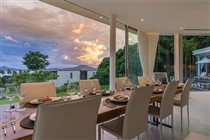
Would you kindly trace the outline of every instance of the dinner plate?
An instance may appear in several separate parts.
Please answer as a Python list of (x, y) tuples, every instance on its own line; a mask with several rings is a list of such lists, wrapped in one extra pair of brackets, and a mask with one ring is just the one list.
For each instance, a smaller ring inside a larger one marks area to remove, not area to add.
[(32, 114), (31, 114), (29, 118), (30, 120), (35, 121), (36, 117), (36, 112)]
[(127, 100), (117, 100), (113, 98), (115, 97), (110, 97), (109, 99), (114, 102), (128, 102), (129, 98), (129, 96)]
[[(30, 103), (33, 104), (37, 104), (46, 103), (44, 102), (39, 102), (38, 99), (33, 99), (35, 100), (31, 100)], [(61, 99), (61, 97), (48, 97), (53, 100), (52, 101), (52, 102), (55, 101), (57, 101)], [(46, 102), (47, 102), (47, 101), (46, 100)]]

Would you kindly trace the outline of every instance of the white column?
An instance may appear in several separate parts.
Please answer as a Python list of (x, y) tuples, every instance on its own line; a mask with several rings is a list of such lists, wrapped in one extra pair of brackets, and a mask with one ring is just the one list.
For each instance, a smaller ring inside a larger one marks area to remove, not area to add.
[[(197, 66), (197, 75), (198, 77), (201, 73), (200, 67), (200, 63), (198, 63)], [(198, 55), (197, 60), (197, 62), (200, 61), (200, 57)]]
[(183, 82), (183, 35), (179, 33), (175, 33), (174, 36), (174, 72), (175, 72), (174, 74), (176, 78), (180, 80), (180, 82)]
[(110, 24), (110, 70), (109, 74), (110, 72), (110, 77), (109, 88), (110, 90), (114, 90), (115, 89), (115, 85), (116, 69), (116, 52), (115, 54), (116, 50), (116, 17), (115, 15), (111, 15)]

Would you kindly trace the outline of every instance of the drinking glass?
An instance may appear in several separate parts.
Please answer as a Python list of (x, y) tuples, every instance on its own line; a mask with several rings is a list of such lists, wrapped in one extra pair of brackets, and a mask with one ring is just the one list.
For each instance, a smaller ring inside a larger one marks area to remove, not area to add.
[(174, 78), (174, 76), (170, 76), (170, 80), (172, 83), (175, 79)]
[(93, 92), (95, 92), (97, 88), (96, 89), (96, 85), (95, 82), (91, 81), (92, 89)]
[(157, 81), (158, 85), (161, 85), (162, 83), (162, 78), (158, 78)]
[(22, 94), (19, 86), (18, 88), (17, 86), (16, 91), (17, 93), (16, 94), (19, 99), (19, 101), (18, 105), (19, 105), (18, 109), (16, 109), (17, 112), (21, 112), (26, 110), (27, 109), (23, 106), (22, 102), (26, 95), (22, 92)]
[(10, 108), (4, 111), (7, 112), (11, 112), (15, 111), (15, 106), (12, 105), (12, 102), (13, 100), (16, 96), (17, 91), (15, 90), (17, 90), (16, 87), (6, 87), (5, 97), (10, 101)]

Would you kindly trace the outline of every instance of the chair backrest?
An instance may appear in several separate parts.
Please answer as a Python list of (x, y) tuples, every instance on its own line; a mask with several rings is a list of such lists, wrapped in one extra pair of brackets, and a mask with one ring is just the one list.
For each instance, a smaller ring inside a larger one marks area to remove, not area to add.
[(90, 79), (92, 87), (95, 87), (97, 91), (98, 90), (101, 90), (101, 87), (98, 79)]
[(116, 88), (117, 89), (122, 89), (126, 82), (127, 78), (128, 77), (122, 77), (118, 78), (115, 78)]
[(92, 86), (90, 80), (80, 80), (79, 82), (80, 92), (84, 93), (89, 94), (92, 92)]
[(170, 82), (166, 87), (162, 96), (161, 104), (160, 109), (160, 118), (164, 118), (168, 116), (173, 113), (173, 110), (174, 96), (179, 83), (179, 81), (172, 81), (174, 82)]
[(168, 77), (166, 72), (154, 72), (154, 77), (157, 78), (161, 78), (162, 80), (162, 84), (168, 84)]
[(153, 93), (154, 87), (155, 86), (147, 86), (149, 87), (135, 88), (134, 89), (128, 103), (126, 107), (126, 109), (123, 127), (123, 139), (131, 139), (135, 137), (148, 129), (148, 108), (152, 93)]
[(145, 85), (149, 83), (149, 79), (148, 81), (147, 77), (143, 76), (138, 76), (139, 85), (141, 86)]
[[(84, 93), (89, 94), (93, 91), (93, 87), (94, 87), (98, 90), (101, 90), (101, 87), (99, 82), (98, 79), (90, 79), (88, 80), (80, 80), (79, 82), (80, 92), (86, 92)], [(85, 91), (86, 90), (88, 91)]]
[(22, 83), (20, 86), (21, 94), (24, 95), (22, 94), (26, 95), (22, 102), (25, 103), (29, 102), (34, 99), (36, 99), (43, 96), (56, 97), (56, 90), (54, 82), (39, 82), (35, 83)]
[(181, 105), (182, 107), (188, 104), (189, 100), (189, 97), (190, 89), (194, 80), (194, 78), (189, 78), (186, 82), (183, 88), (183, 90), (181, 96)]
[(38, 106), (38, 107), (35, 124), (34, 126), (33, 139), (55, 139), (59, 140), (64, 139), (96, 139), (96, 127), (99, 107), (101, 100), (101, 96), (99, 95), (95, 95), (97, 96), (93, 96), (79, 99), (70, 101), (51, 103), (43, 104)]

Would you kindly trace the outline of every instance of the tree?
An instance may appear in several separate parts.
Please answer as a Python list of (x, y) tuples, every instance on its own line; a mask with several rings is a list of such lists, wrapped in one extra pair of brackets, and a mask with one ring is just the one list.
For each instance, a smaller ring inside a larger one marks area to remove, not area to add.
[(37, 72), (37, 71), (42, 69), (46, 69), (46, 67), (50, 64), (48, 60), (46, 59), (48, 59), (48, 55), (45, 55), (37, 51), (33, 52), (29, 51), (29, 53), (28, 53), (23, 56), (23, 60), (22, 63), (30, 70)]

